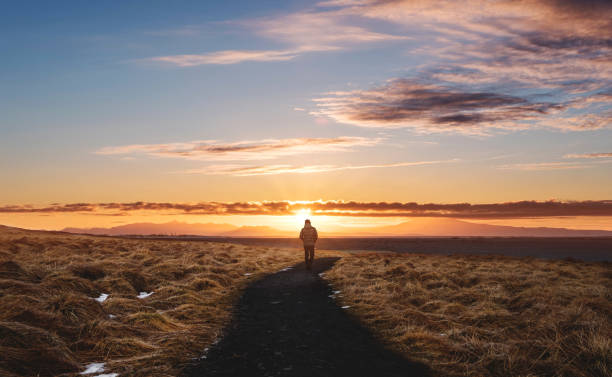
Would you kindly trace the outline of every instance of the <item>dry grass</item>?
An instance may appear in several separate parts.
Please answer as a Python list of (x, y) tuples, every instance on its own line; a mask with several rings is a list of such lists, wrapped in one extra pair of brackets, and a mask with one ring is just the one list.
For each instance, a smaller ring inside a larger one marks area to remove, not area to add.
[[(230, 318), (230, 310), (241, 289), (255, 278), (301, 261), (303, 253), (298, 251), (202, 242), (154, 241), (69, 235), (19, 230), (0, 226), (0, 376), (73, 376), (84, 370), (84, 365), (93, 362), (106, 362), (106, 371), (133, 376), (175, 376), (182, 363), (200, 355), (203, 349), (214, 341)], [(108, 300), (100, 303), (93, 299), (103, 293), (109, 294)], [(152, 296), (142, 299), (137, 298), (139, 292), (152, 292)]]
[(324, 277), (341, 293), (339, 299), (343, 305), (351, 305), (349, 311), (372, 329), (379, 338), (401, 353), (429, 364), (438, 375), (457, 376), (612, 376), (612, 269), (610, 263), (589, 263), (574, 261), (555, 261), (526, 258), (459, 256), (369, 254), (344, 257)]

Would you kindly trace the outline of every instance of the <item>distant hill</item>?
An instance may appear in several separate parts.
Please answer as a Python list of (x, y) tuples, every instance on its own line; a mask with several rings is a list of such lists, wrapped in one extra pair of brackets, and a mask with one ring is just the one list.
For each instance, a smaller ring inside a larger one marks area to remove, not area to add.
[(63, 231), (73, 233), (83, 233), (99, 235), (150, 235), (154, 234), (161, 235), (218, 235), (239, 229), (238, 227), (228, 224), (206, 223), (187, 223), (175, 221), (166, 223), (137, 223), (129, 224), (108, 228), (76, 228), (72, 227), (63, 229)]
[(293, 236), (295, 232), (282, 231), (268, 226), (244, 226), (240, 227), (229, 224), (205, 223), (187, 223), (175, 221), (167, 223), (139, 223), (129, 224), (108, 228), (79, 228), (71, 227), (65, 228), (61, 231), (72, 233), (81, 233), (99, 235), (187, 235), (210, 236), (237, 237), (278, 237)]
[[(355, 228), (347, 227), (337, 232), (327, 232), (319, 227), (319, 231), (322, 236), (335, 237), (439, 237), (450, 236), (469, 237), (474, 236), (497, 237), (589, 237), (612, 236), (612, 231), (598, 230), (578, 230), (562, 228), (532, 227), (518, 227), (473, 223), (456, 219), (440, 218), (423, 218), (404, 222), (397, 225), (365, 228)], [(266, 226), (245, 226), (239, 227), (228, 224), (204, 223), (187, 223), (175, 221), (161, 224), (151, 223), (137, 223), (108, 228), (64, 228), (64, 232), (104, 235), (188, 235), (234, 237), (296, 237), (298, 231), (285, 231)]]
[(578, 230), (562, 228), (536, 227), (518, 227), (483, 224), (447, 218), (423, 218), (391, 226), (378, 227), (363, 229), (362, 233), (367, 236), (371, 235), (404, 236), (470, 236), (525, 237), (577, 237), (612, 236), (612, 231), (598, 230)]
[(297, 237), (298, 231), (293, 232), (287, 231), (283, 231), (267, 226), (243, 226), (239, 228), (225, 233), (224, 232), (223, 236), (232, 237)]

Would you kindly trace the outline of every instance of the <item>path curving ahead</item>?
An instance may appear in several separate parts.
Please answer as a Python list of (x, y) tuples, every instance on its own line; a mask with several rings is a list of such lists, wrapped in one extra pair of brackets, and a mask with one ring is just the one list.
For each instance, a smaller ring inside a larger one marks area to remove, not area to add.
[(278, 376), (315, 377), (322, 376), (381, 377), (404, 376), (428, 376), (426, 367), (409, 361), (381, 346), (372, 335), (354, 320), (329, 297), (332, 293), (331, 288), (317, 275), (333, 266), (338, 258), (322, 258), (315, 260), (312, 272), (304, 270), (304, 264), (300, 264), (291, 269), (273, 274), (251, 284), (245, 291), (236, 308), (234, 320), (226, 330), (223, 339), (209, 351), (206, 358), (186, 369), (183, 376), (232, 376), (237, 377)]

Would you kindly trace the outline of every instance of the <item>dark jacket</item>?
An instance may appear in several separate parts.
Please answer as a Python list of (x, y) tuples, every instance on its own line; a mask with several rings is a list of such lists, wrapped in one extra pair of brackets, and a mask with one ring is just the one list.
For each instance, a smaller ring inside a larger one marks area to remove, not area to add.
[(313, 226), (306, 224), (300, 233), (300, 238), (303, 242), (304, 246), (314, 246), (318, 238), (318, 234), (316, 228), (312, 227)]

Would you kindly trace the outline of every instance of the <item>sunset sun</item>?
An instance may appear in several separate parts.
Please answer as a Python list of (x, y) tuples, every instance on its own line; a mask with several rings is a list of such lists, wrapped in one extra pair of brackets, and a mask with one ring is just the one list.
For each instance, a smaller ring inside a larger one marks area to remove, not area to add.
[(305, 220), (310, 218), (311, 216), (311, 210), (309, 209), (301, 209), (296, 212), (294, 216), (296, 220), (297, 223), (304, 223)]

